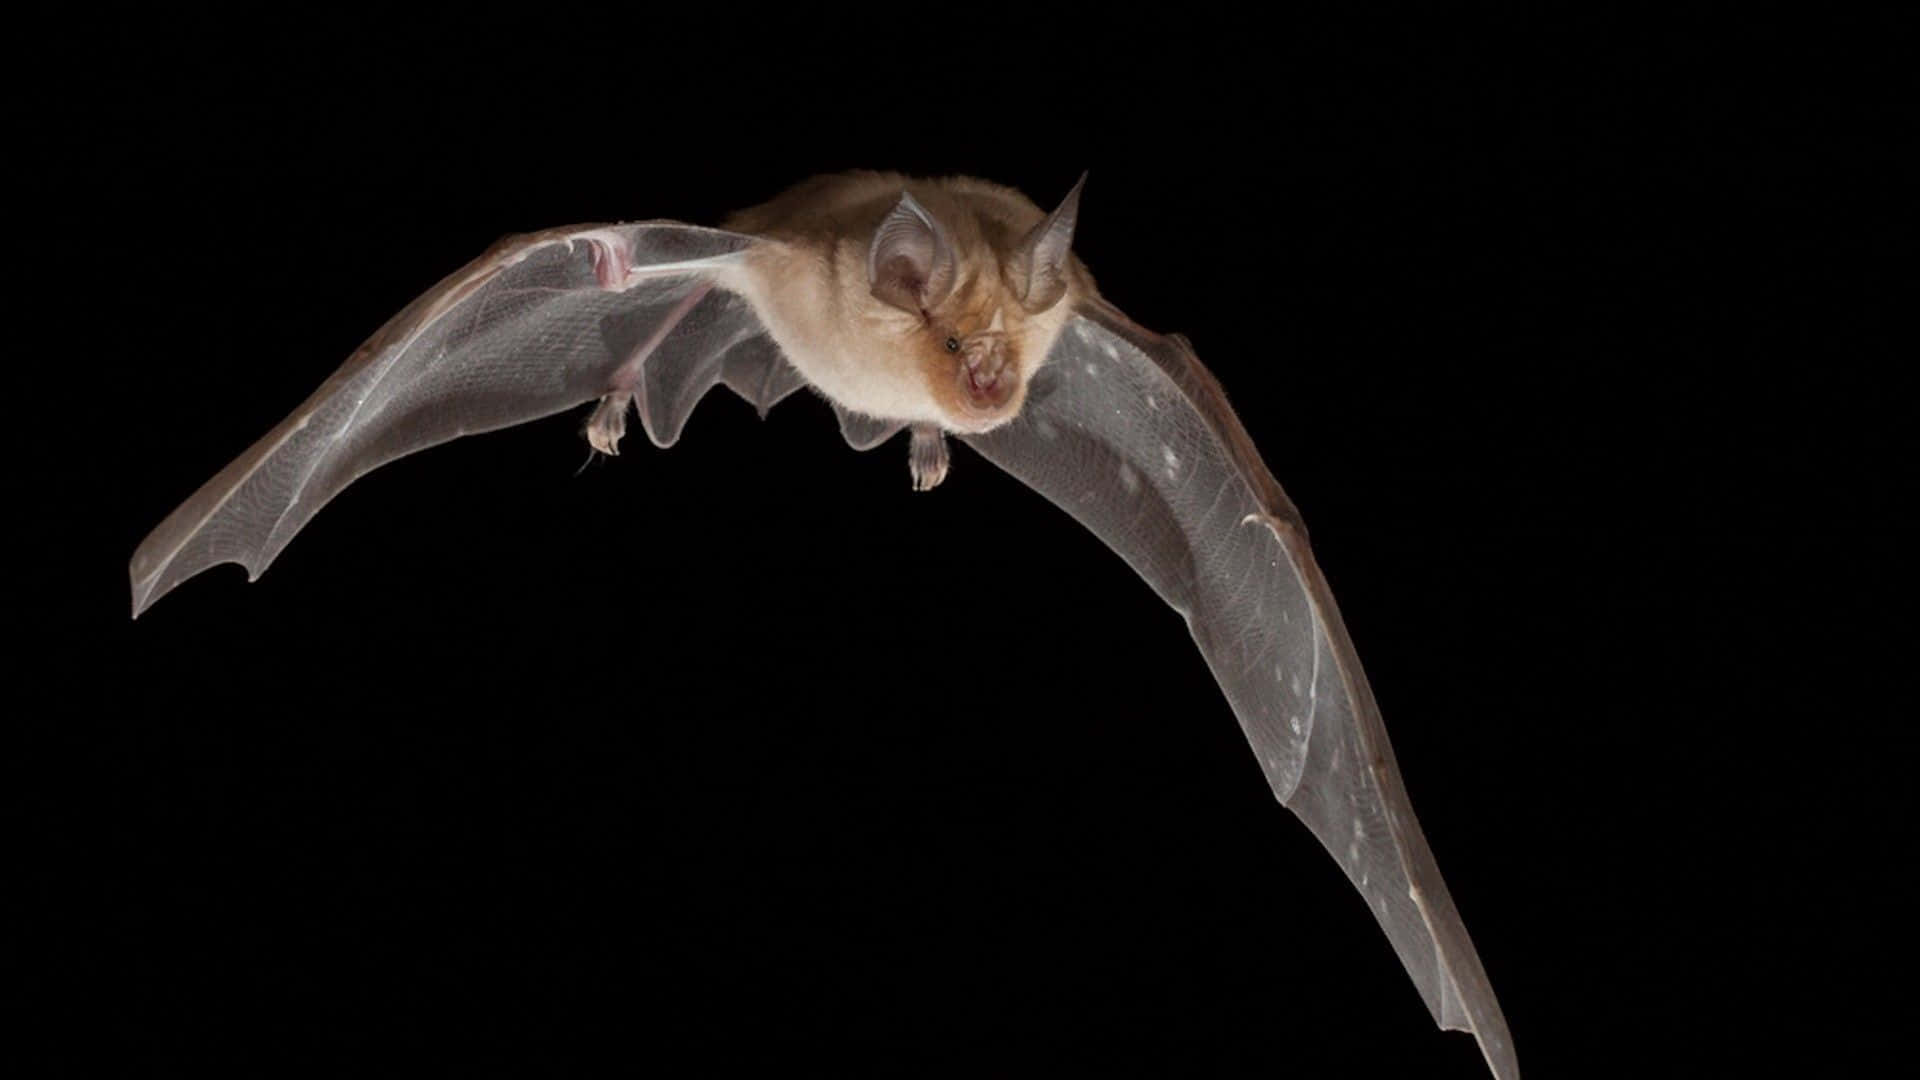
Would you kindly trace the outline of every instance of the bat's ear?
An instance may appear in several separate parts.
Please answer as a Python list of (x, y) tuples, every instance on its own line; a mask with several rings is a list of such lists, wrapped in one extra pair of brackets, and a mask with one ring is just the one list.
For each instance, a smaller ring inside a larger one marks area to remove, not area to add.
[(1087, 175), (1083, 172), (1057, 208), (1024, 237), (1008, 261), (1006, 272), (1008, 283), (1028, 311), (1036, 313), (1052, 307), (1065, 293), (1067, 281), (1066, 274), (1081, 192)]
[(914, 314), (936, 306), (951, 292), (956, 274), (955, 252), (941, 224), (905, 191), (878, 226), (870, 247), (868, 265), (871, 293), (875, 298)]

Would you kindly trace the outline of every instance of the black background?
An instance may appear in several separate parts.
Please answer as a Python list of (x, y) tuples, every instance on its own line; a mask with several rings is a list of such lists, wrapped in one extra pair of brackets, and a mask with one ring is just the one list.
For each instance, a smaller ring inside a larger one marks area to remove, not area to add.
[(574, 222), (665, 217), (709, 224), (812, 173), (856, 166), (987, 176), (1050, 203), (1091, 169), (1076, 246), (1112, 300), (1147, 327), (1190, 334), (1305, 518), (1381, 701), (1415, 805), (1503, 1003), (1528, 1075), (1651, 1075), (1841, 1061), (1887, 1020), (1871, 981), (1895, 901), (1875, 872), (1913, 849), (1885, 732), (1905, 718), (1871, 687), (1896, 652), (1859, 631), (1888, 598), (1870, 565), (1896, 546), (1883, 519), (1911, 488), (1843, 495), (1839, 477), (1890, 465), (1897, 405), (1861, 361), (1880, 345), (1864, 317), (1901, 289), (1862, 260), (1886, 231), (1858, 212), (1892, 156), (1851, 124), (1877, 121), (1875, 25), (1759, 28), (1718, 18), (1286, 17), (1203, 26), (985, 13), (862, 16), (826, 9), (783, 17), (549, 14), (279, 28), (187, 19), (69, 29), (39, 42), (59, 68), (24, 92), (47, 273), (31, 296), (55, 331), (23, 385), (43, 426), (11, 432), (43, 552), (18, 586), (36, 616), (16, 685), (30, 773), (73, 772), (23, 805), (26, 979), (47, 1022), (81, 1019), (86, 1038), (53, 1040), (52, 1058), (372, 1067), (474, 1060), (543, 1073), (601, 1061), (680, 1072), (1484, 1075), (1470, 1039), (1437, 1033), (1368, 912), (1312, 837), (1274, 802), (1181, 622), (1090, 534), (964, 448), (937, 493), (910, 493), (903, 441), (853, 454), (820, 401), (796, 395), (767, 418), (716, 392), (669, 453), (638, 444), (586, 469), (576, 416), (473, 439), (396, 463), (350, 488), (251, 586), (225, 567), (127, 621), (124, 560), (153, 523), (296, 404), (387, 316), (503, 234)]

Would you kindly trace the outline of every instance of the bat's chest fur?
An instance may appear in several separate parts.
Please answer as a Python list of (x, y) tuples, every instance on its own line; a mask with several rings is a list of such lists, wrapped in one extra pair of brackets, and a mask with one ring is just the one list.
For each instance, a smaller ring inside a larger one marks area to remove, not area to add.
[(904, 349), (882, 337), (859, 334), (856, 328), (786, 324), (768, 329), (789, 361), (817, 389), (847, 410), (877, 418), (904, 422), (945, 424), (946, 420), (917, 362)]
[[(748, 251), (731, 286), (752, 304), (761, 322), (787, 359), (813, 387), (847, 410), (885, 420), (939, 426), (949, 431), (980, 432), (1011, 419), (1011, 414), (989, 419), (957, 413), (936, 390), (936, 379), (954, 379), (956, 369), (943, 371), (923, 357), (927, 343), (914, 340), (926, 331), (915, 320), (871, 296), (863, 258), (854, 250), (816, 251), (797, 244), (767, 242)], [(1042, 315), (1024, 318), (1012, 333), (1014, 354), (1025, 358), (1022, 380), (1041, 364), (1066, 320), (1066, 303)]]
[(946, 424), (947, 420), (912, 349), (905, 344), (899, 318), (883, 311), (864, 293), (847, 288), (817, 254), (782, 246), (755, 252), (744, 264), (739, 287), (784, 355), (812, 386), (846, 409), (877, 418), (914, 423)]

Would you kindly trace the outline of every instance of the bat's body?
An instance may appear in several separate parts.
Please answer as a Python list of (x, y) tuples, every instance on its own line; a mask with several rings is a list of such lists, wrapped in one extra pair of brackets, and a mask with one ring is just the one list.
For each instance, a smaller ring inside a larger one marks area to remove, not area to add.
[[(822, 178), (767, 205), (736, 215), (726, 227), (763, 238), (744, 259), (743, 290), (782, 352), (811, 385), (847, 409), (870, 416), (937, 425), (950, 431), (979, 432), (1006, 421), (1018, 407), (1019, 383), (1007, 410), (974, 410), (952, 386), (960, 357), (941, 356), (946, 330), (968, 345), (970, 335), (1004, 334), (1006, 353), (1036, 365), (1048, 354), (1071, 306), (1058, 303), (1031, 313), (1012, 292), (999, 256), (1047, 218), (1044, 212), (1016, 192), (977, 181), (930, 183), (877, 174)], [(929, 340), (922, 315), (876, 297), (869, 282), (870, 238), (901, 199), (903, 187), (943, 230), (954, 264), (949, 294), (931, 306), (941, 341)], [(1091, 285), (1075, 259), (1062, 262), (1068, 300), (1091, 295)]]
[(506, 240), (400, 312), (290, 417), (171, 514), (142, 544), (130, 564), (135, 615), (184, 579), (223, 560), (243, 563), (255, 577), (328, 498), (374, 466), (459, 435), (506, 426), (597, 401), (585, 431), (595, 449), (616, 453), (631, 407), (656, 445), (671, 445), (700, 396), (721, 382), (763, 410), (805, 385), (833, 404), (848, 443), (864, 450), (910, 428), (909, 466), (916, 489), (937, 486), (948, 469), (947, 436), (956, 436), (1089, 526), (1185, 618), (1280, 800), (1304, 819), (1362, 893), (1440, 1025), (1473, 1032), (1497, 1077), (1518, 1076), (1504, 1018), (1413, 815), (1364, 676), (1298, 518), (1219, 390), (1183, 339), (1146, 332), (1105, 302), (1070, 249), (1080, 186), (1051, 214), (1008, 188), (967, 179), (933, 181), (867, 173), (814, 179), (712, 231), (668, 222), (561, 229)]

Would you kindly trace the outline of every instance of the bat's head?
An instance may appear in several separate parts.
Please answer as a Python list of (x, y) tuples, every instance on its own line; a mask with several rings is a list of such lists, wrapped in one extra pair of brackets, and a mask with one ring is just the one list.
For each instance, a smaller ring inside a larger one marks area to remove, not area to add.
[(1009, 249), (1000, 250), (988, 239), (994, 235), (992, 224), (968, 220), (951, 229), (905, 192), (877, 228), (869, 250), (868, 271), (873, 296), (918, 318), (905, 341), (951, 431), (985, 432), (1015, 417), (1024, 399), (1027, 382), (1061, 322), (1055, 309), (1068, 289), (1068, 261), (1081, 183), (1076, 183), (1062, 204)]

